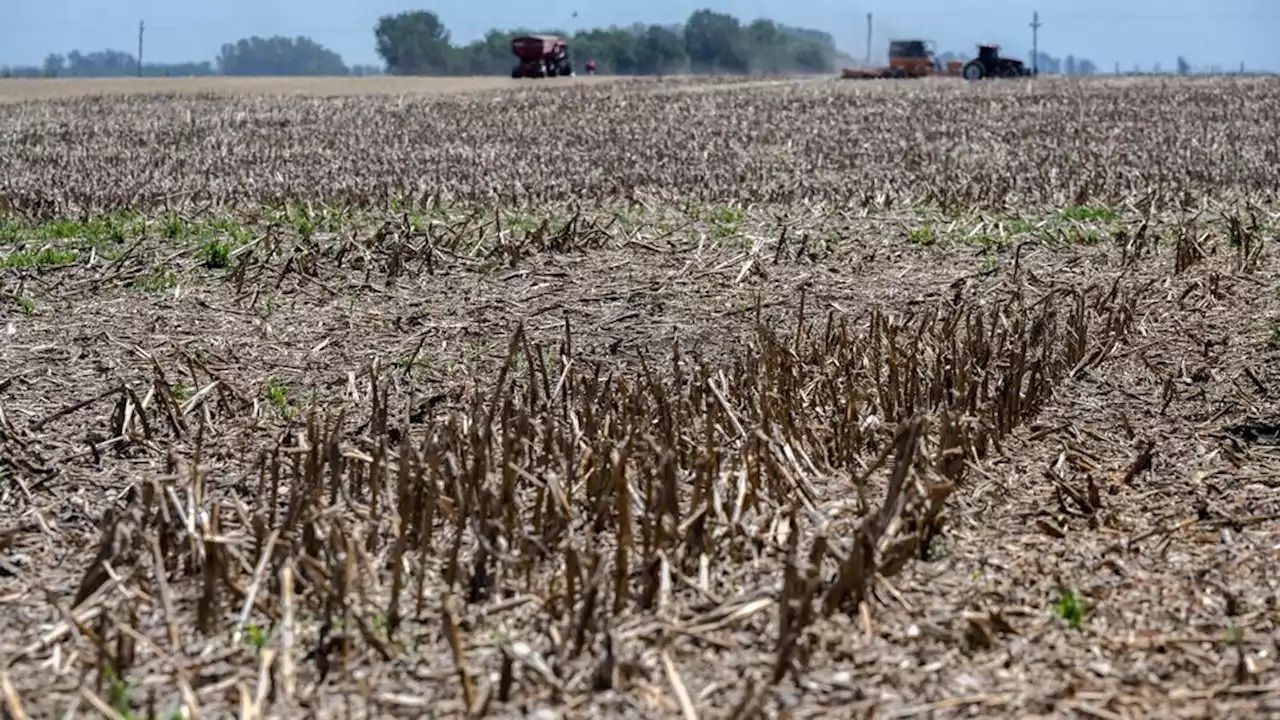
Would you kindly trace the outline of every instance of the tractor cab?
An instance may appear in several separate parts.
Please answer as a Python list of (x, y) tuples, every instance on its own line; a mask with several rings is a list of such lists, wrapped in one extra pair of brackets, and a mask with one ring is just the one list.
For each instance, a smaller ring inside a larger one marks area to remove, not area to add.
[(891, 40), (889, 47), (889, 69), (892, 75), (918, 77), (930, 74), (940, 68), (935, 56), (934, 46), (932, 42), (918, 39), (908, 40)]
[(987, 77), (1020, 77), (1032, 74), (1022, 61), (1012, 58), (999, 56), (999, 46), (992, 44), (983, 44), (978, 46), (978, 53), (977, 57), (967, 62), (963, 68), (963, 76), (969, 80), (977, 80)]

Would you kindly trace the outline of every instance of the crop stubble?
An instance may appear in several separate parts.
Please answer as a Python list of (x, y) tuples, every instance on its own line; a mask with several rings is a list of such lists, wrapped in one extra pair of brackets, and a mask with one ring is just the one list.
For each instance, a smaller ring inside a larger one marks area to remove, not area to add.
[(208, 713), (521, 714), (736, 717), (823, 714), (1201, 715), (1276, 708), (1276, 498), (1280, 312), (1275, 258), (1279, 85), (1267, 79), (982, 84), (693, 81), (674, 79), (424, 97), (125, 96), (18, 103), (2, 107), (5, 333), (0, 355), (0, 477), (4, 477), (3, 694), (33, 715), (116, 706), (166, 715), (185, 699)]

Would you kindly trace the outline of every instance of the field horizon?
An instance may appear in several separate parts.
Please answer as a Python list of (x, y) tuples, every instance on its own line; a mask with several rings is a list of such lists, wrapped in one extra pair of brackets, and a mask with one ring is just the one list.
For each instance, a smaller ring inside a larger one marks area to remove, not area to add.
[[(351, 95), (415, 95), (611, 84), (679, 82), (751, 83), (804, 82), (826, 82), (882, 85), (905, 82), (892, 80), (842, 80), (835, 74), (758, 76), (714, 75), (668, 75), (662, 76), (589, 75), (581, 74), (571, 78), (517, 79), (501, 76), (316, 76), (229, 76), (62, 78), (0, 78), (0, 103), (69, 98), (86, 95), (259, 94), (276, 94), (327, 97)], [(1029, 82), (1047, 83), (1188, 82), (1230, 82), (1280, 77), (1273, 74), (1238, 74), (1179, 76), (1168, 74), (1122, 74), (1116, 75), (1041, 77)], [(923, 85), (965, 85), (965, 81), (955, 78), (931, 78), (907, 82)]]
[(218, 93), (223, 94), (290, 94), (324, 96), (360, 94), (428, 94), (510, 89), (541, 83), (563, 86), (588, 86), (628, 78), (616, 76), (585, 76), (532, 80), (493, 76), (417, 77), (381, 75), (360, 77), (348, 76), (299, 77), (295, 76), (226, 76), (87, 78), (18, 78), (0, 79), (0, 102), (68, 98), (89, 94), (129, 95)]

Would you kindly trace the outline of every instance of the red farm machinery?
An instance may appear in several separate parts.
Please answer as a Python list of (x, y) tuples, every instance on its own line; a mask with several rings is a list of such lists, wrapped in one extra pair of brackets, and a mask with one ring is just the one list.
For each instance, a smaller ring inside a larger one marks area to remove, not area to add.
[(1021, 60), (1000, 55), (998, 46), (991, 44), (978, 45), (978, 56), (967, 61), (949, 60), (944, 63), (937, 59), (930, 42), (922, 40), (891, 40), (889, 50), (889, 65), (881, 67), (856, 67), (843, 69), (841, 77), (849, 79), (915, 78), (934, 76), (962, 77), (973, 82), (986, 78), (1010, 78), (1031, 76), (1036, 73)]
[(568, 44), (566, 40), (557, 36), (543, 35), (525, 35), (514, 37), (511, 42), (512, 51), (519, 61), (512, 71), (512, 78), (538, 78), (560, 76), (570, 76), (574, 73), (568, 53)]

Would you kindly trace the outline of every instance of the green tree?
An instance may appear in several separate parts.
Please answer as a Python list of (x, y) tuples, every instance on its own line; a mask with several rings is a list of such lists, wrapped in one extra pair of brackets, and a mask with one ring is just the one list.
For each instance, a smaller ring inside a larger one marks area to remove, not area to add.
[(289, 38), (281, 36), (266, 38), (255, 36), (223, 45), (216, 61), (219, 72), (226, 75), (282, 75), (291, 76), (314, 75), (346, 75), (348, 70), (339, 54), (306, 37)]
[(435, 13), (428, 11), (408, 11), (397, 14), (382, 16), (375, 27), (376, 51), (386, 64), (389, 73), (397, 75), (431, 75), (448, 74), (456, 62), (457, 50), (450, 45), (450, 33)]
[(50, 77), (56, 77), (64, 74), (66, 60), (62, 55), (54, 53), (47, 56), (43, 65), (43, 71), (45, 76)]
[(635, 50), (636, 74), (652, 75), (678, 73), (688, 65), (688, 57), (682, 38), (673, 30), (657, 25), (649, 25), (638, 39)]
[(773, 21), (761, 18), (753, 21), (743, 30), (743, 39), (753, 51), (752, 69), (758, 72), (775, 73), (782, 72), (788, 63), (788, 39)]
[(692, 13), (684, 27), (685, 48), (690, 60), (692, 70), (697, 73), (721, 72), (744, 73), (749, 70), (750, 61), (747, 56), (741, 24), (735, 16), (702, 9)]
[(73, 51), (68, 54), (66, 60), (66, 74), (77, 77), (114, 77), (137, 74), (137, 60), (133, 55), (121, 51), (108, 49), (83, 54), (78, 51)]
[(637, 55), (640, 38), (630, 29), (613, 27), (606, 29), (595, 29), (577, 33), (570, 41), (569, 48), (572, 61), (577, 69), (581, 69), (587, 59), (594, 59), (597, 63), (597, 69), (600, 73), (629, 75), (641, 74)]
[(506, 74), (514, 63), (510, 48), (510, 33), (495, 29), (489, 31), (484, 37), (456, 50), (451, 65), (452, 69), (460, 74), (481, 75)]

